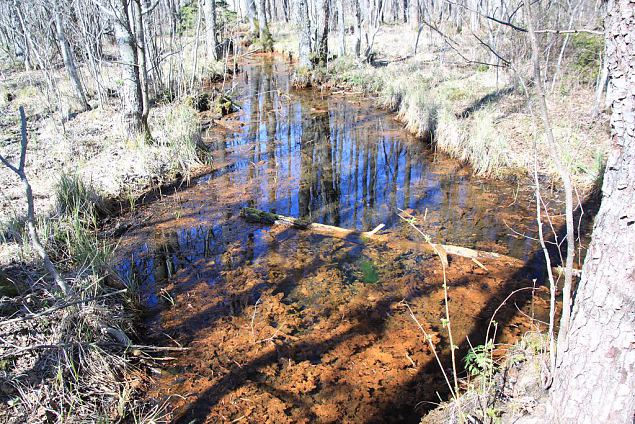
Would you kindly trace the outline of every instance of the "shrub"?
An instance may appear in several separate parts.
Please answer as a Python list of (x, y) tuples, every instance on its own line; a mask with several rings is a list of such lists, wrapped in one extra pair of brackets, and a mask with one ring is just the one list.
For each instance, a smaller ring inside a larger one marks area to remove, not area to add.
[(575, 61), (573, 65), (573, 70), (578, 76), (581, 82), (588, 84), (594, 84), (599, 74), (601, 63), (601, 57), (604, 46), (604, 40), (602, 36), (584, 33), (572, 34), (571, 41), (571, 45), (574, 52)]
[(192, 3), (183, 6), (179, 9), (178, 16), (178, 22), (177, 31), (179, 35), (183, 35), (186, 32), (193, 29), (195, 25), (198, 12), (198, 7), (197, 2), (190, 2)]

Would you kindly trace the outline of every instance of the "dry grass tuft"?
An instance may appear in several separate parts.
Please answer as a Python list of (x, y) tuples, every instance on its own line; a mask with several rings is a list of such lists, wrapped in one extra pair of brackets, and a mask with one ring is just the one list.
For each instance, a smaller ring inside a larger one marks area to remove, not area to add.
[(172, 159), (171, 168), (180, 172), (186, 172), (194, 166), (201, 164), (200, 150), (202, 145), (200, 124), (197, 112), (190, 104), (184, 103), (180, 103), (175, 106), (167, 113), (163, 122), (163, 126), (167, 137), (158, 143), (163, 147), (167, 148), (169, 152), (169, 157)]
[(118, 422), (142, 414), (141, 405), (135, 405), (135, 392), (141, 381), (134, 365), (136, 361), (128, 347), (130, 341), (127, 334), (133, 334), (130, 303), (135, 296), (126, 289), (114, 289), (108, 286), (112, 247), (97, 237), (97, 216), (101, 202), (90, 185), (85, 183), (78, 174), (63, 174), (55, 188), (57, 214), (38, 217), (38, 232), (51, 258), (67, 272), (65, 278), (71, 289), (71, 295), (64, 297), (50, 290), (51, 285), (38, 267), (30, 248), (23, 223), (17, 219), (14, 225), (14, 243), (20, 246), (22, 263), (5, 268), (0, 274), (1, 286), (14, 289), (0, 291), (0, 421), (10, 423), (35, 422)]

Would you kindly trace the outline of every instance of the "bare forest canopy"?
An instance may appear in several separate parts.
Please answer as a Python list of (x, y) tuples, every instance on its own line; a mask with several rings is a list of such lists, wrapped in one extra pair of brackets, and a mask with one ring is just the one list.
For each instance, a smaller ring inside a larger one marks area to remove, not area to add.
[[(206, 71), (219, 72), (210, 64), (235, 51), (239, 34), (262, 51), (272, 51), (275, 41), (270, 25), (289, 24), (298, 40), (297, 52), (301, 67), (325, 64), (335, 56), (351, 55), (367, 61), (374, 60), (378, 32), (399, 23), (417, 32), (415, 40), (398, 40), (392, 50), (436, 54), (436, 59), (453, 61), (485, 68), (496, 68), (521, 80), (532, 79), (533, 72), (529, 63), (531, 51), (528, 35), (529, 10), (523, 1), (425, 0), (120, 0), (9, 0), (0, 3), (0, 46), (9, 63), (24, 70), (45, 70), (44, 86), (51, 109), (64, 117), (119, 98), (129, 133), (147, 132), (148, 111), (155, 102), (179, 97), (194, 90), (206, 76)], [(607, 79), (603, 57), (602, 19), (604, 3), (586, 0), (556, 2), (538, 1), (530, 5), (539, 46), (540, 74), (545, 85), (553, 89), (563, 74), (573, 75), (581, 82), (597, 87), (596, 109), (601, 109), (601, 98)], [(59, 83), (51, 73), (62, 68), (67, 72), (74, 98), (71, 106), (59, 99)], [(105, 82), (105, 74), (113, 63), (121, 70), (116, 94)], [(435, 46), (424, 40), (436, 40)]]

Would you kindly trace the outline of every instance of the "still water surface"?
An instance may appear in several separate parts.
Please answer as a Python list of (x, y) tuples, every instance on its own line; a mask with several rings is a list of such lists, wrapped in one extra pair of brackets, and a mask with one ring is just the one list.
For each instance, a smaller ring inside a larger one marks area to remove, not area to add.
[[(191, 350), (178, 355), (155, 380), (148, 396), (171, 399), (175, 421), (314, 422), (415, 422), (437, 397), (435, 391), (448, 392), (424, 336), (410, 316), (409, 306), (447, 359), (447, 335), (440, 321), (443, 316), (440, 266), (435, 258), (416, 252), (361, 244), (293, 229), (246, 223), (238, 214), (246, 206), (342, 227), (369, 230), (382, 222), (395, 237), (416, 239), (415, 233), (396, 216), (400, 208), (418, 217), (422, 229), (436, 241), (498, 252), (518, 258), (519, 262), (487, 264), (487, 271), (464, 259), (453, 260), (448, 271), (453, 327), (464, 356), (467, 338), (479, 345), (491, 313), (513, 289), (527, 285), (533, 271), (522, 265), (536, 249), (531, 241), (518, 235), (533, 230), (531, 194), (508, 182), (490, 181), (474, 176), (469, 168), (435, 151), (407, 133), (391, 114), (358, 97), (290, 89), (290, 68), (282, 61), (260, 58), (247, 64), (237, 78), (236, 94), (242, 110), (202, 134), (212, 150), (214, 170), (191, 186), (134, 210), (126, 219), (134, 225), (121, 241), (119, 272), (140, 284), (150, 311), (145, 338), (150, 342), (187, 345)], [(520, 297), (515, 305), (502, 309), (496, 319), (501, 323), (500, 340), (511, 341), (530, 326), (516, 308), (544, 317), (541, 305)]]

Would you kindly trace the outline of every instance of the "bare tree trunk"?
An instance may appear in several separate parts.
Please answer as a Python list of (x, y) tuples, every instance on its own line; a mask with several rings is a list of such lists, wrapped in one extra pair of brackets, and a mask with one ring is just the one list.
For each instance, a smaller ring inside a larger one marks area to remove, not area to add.
[(567, 337), (570, 319), (572, 302), (573, 264), (575, 252), (575, 235), (573, 215), (573, 187), (569, 172), (566, 166), (562, 161), (557, 146), (548, 112), (543, 81), (541, 75), (539, 56), (540, 52), (533, 26), (532, 8), (529, 3), (526, 7), (528, 15), (528, 32), (532, 53), (532, 61), (534, 73), (534, 80), (538, 102), (547, 142), (553, 160), (561, 178), (565, 195), (566, 242), (567, 246), (564, 275), (563, 293), (562, 297), (563, 307), (558, 338), (562, 339)]
[(359, 58), (361, 54), (362, 30), (362, 20), (361, 15), (360, 0), (353, 0), (354, 4), (356, 21), (355, 36), (355, 47), (354, 49), (356, 58)]
[[(369, 14), (369, 18), (370, 22), (369, 29), (366, 35), (366, 46), (364, 54), (364, 60), (371, 62), (373, 52), (372, 51), (374, 43), (375, 38), (380, 28), (385, 2), (384, 0), (378, 0), (374, 5), (374, 15), (371, 10)], [(370, 32), (370, 38), (368, 37)]]
[(115, 32), (115, 36), (121, 58), (120, 58), (123, 71), (123, 84), (121, 97), (123, 101), (123, 111), (124, 125), (129, 136), (141, 134), (147, 131), (147, 123), (143, 119), (143, 106), (141, 85), (138, 66), (137, 52), (132, 32), (128, 12), (128, 0), (112, 0), (112, 4), (113, 8), (116, 12), (116, 16), (113, 20)]
[(23, 41), (23, 61), (26, 72), (32, 70), (31, 57), (31, 48), (28, 35), (28, 31), (25, 24), (23, 15), (16, 1), (14, 0), (14, 5), (15, 11), (18, 17), (18, 21), (22, 35)]
[(193, 92), (195, 80), (197, 75), (198, 55), (199, 40), (200, 32), (200, 28), (203, 14), (201, 10), (203, 8), (203, 4), (202, 0), (198, 0), (198, 6), (197, 21), (194, 39), (194, 48), (192, 54), (192, 71), (190, 79), (189, 91)]
[(91, 110), (90, 106), (87, 101), (82, 83), (79, 77), (71, 48), (66, 37), (64, 30), (61, 11), (57, 6), (57, 10), (53, 12), (57, 40), (59, 44), (64, 64), (74, 89), (82, 111)]
[(325, 64), (328, 58), (328, 44), (329, 22), (330, 9), (329, 0), (318, 0), (318, 12), (319, 22), (317, 26), (318, 31), (315, 49), (315, 55), (318, 62), (322, 64)]
[(310, 33), (311, 33), (310, 23), (308, 13), (308, 7), (307, 0), (297, 0), (297, 22), (299, 26), (299, 66), (309, 70), (313, 68), (313, 65), (310, 57), (311, 51)]
[(23, 185), (27, 202), (27, 228), (32, 247), (41, 259), (47, 271), (51, 276), (64, 295), (68, 295), (70, 291), (69, 287), (59, 274), (57, 270), (51, 261), (42, 244), (37, 233), (36, 226), (33, 193), (25, 171), (26, 158), (28, 141), (27, 132), (27, 124), (24, 109), (21, 105), (19, 108), (21, 123), (21, 148), (20, 161), (17, 167), (10, 164), (4, 157), (0, 155), (0, 161), (11, 170), (18, 175)]
[(338, 49), (338, 56), (342, 57), (346, 54), (345, 41), (345, 28), (344, 9), (343, 0), (336, 0), (337, 4), (338, 22), (338, 34), (339, 38)]
[(205, 8), (204, 6), (206, 25), (206, 45), (207, 53), (208, 57), (215, 61), (219, 59), (217, 45), (218, 45), (217, 36), (216, 11), (216, 0), (205, 0)]
[(410, 0), (409, 9), (409, 14), (408, 23), (409, 21), (411, 27), (414, 28), (418, 26), (419, 26), (420, 20), (420, 13), (419, 0)]
[(256, 37), (258, 29), (256, 27), (256, 11), (255, 0), (245, 0), (245, 8), (247, 17), (250, 27), (250, 34)]
[(145, 32), (141, 5), (140, 0), (133, 0), (132, 7), (132, 14), (134, 17), (134, 26), (136, 39), (135, 42), (136, 52), (138, 67), (139, 81), (141, 93), (142, 107), (142, 121), (144, 126), (147, 126), (147, 122), (150, 108), (148, 86), (148, 76), (146, 58), (146, 49)]
[(597, 117), (602, 109), (602, 98), (604, 94), (608, 81), (608, 70), (606, 57), (606, 53), (603, 53), (601, 63), (601, 72), (597, 84), (595, 94), (595, 99), (592, 111), (592, 116)]
[(556, 419), (566, 423), (632, 423), (635, 415), (635, 349), (633, 336), (635, 332), (635, 178), (635, 60), (632, 37), (635, 32), (635, 9), (631, 0), (609, 0), (606, 24), (606, 56), (611, 83), (613, 87), (611, 127), (612, 145), (603, 181), (603, 198), (597, 217), (578, 288), (568, 338), (558, 341), (558, 354), (561, 361), (556, 373), (551, 393)]
[(178, 22), (179, 18), (178, 9), (178, 0), (168, 0), (169, 4), (171, 24), (171, 34), (176, 34), (177, 32)]
[(416, 55), (418, 51), (418, 47), (420, 38), (424, 28), (424, 25), (420, 23), (419, 28), (418, 28), (413, 51), (413, 55)]

